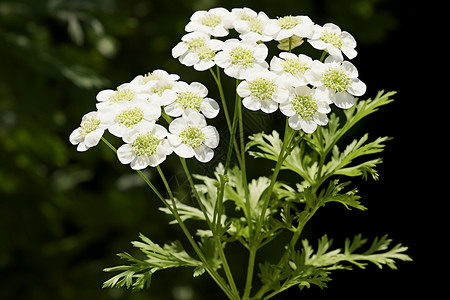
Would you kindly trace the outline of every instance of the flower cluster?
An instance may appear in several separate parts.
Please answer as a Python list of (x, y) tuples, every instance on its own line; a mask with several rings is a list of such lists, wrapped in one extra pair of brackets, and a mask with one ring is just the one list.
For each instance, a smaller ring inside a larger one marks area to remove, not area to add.
[[(106, 129), (113, 135), (122, 139), (124, 144), (117, 149), (117, 156), (121, 163), (130, 164), (131, 168), (138, 170), (143, 169), (148, 166), (155, 167), (165, 160), (167, 156), (174, 152), (181, 157), (186, 158), (194, 157), (201, 162), (207, 162), (211, 160), (214, 154), (213, 149), (217, 147), (219, 142), (219, 135), (215, 127), (206, 124), (206, 120), (217, 116), (219, 112), (219, 104), (214, 100), (207, 97), (208, 91), (204, 85), (196, 82), (189, 84), (179, 80), (179, 76), (162, 70), (157, 70), (144, 75), (139, 75), (129, 82), (119, 85), (116, 90), (107, 89), (99, 92), (96, 97), (97, 101), (96, 111), (90, 112), (83, 116), (80, 126), (72, 132), (69, 139), (72, 144), (77, 145), (78, 151), (85, 151), (98, 144)], [(168, 130), (158, 122), (161, 118), (165, 119), (169, 125)]]
[[(355, 38), (334, 24), (316, 25), (308, 16), (288, 16), (272, 19), (263, 12), (258, 13), (248, 8), (235, 8), (230, 11), (224, 8), (214, 8), (207, 11), (196, 11), (185, 28), (187, 33), (172, 50), (172, 56), (187, 66), (192, 66), (200, 72), (216, 66), (222, 68), (225, 74), (240, 81), (235, 92), (242, 98), (243, 105), (249, 110), (270, 113), (280, 110), (287, 118), (291, 128), (309, 133), (314, 132), (318, 125), (325, 126), (328, 122), (327, 114), (331, 111), (330, 105), (345, 109), (354, 105), (355, 97), (365, 94), (366, 85), (358, 79), (358, 72), (354, 65), (343, 58), (353, 59), (357, 54)], [(139, 75), (129, 82), (119, 85), (115, 90), (109, 89), (100, 91), (97, 96), (97, 110), (89, 113), (83, 117), (79, 128), (75, 129), (70, 136), (71, 143), (77, 146), (78, 151), (84, 151), (98, 144), (105, 130), (122, 139), (124, 143), (117, 151), (118, 159), (125, 164), (130, 164), (133, 169), (142, 169), (148, 166), (157, 166), (173, 152), (184, 158), (194, 157), (201, 162), (210, 161), (219, 142), (219, 135), (215, 127), (207, 125), (206, 119), (215, 118), (219, 112), (219, 104), (208, 96), (208, 90), (203, 84), (196, 82), (189, 84), (180, 80), (179, 76), (161, 69), (144, 75)], [(303, 54), (295, 54), (290, 51), (305, 40), (314, 48), (323, 51), (322, 59), (316, 60)], [(265, 43), (278, 40), (281, 52), (267, 61), (269, 50)], [(235, 30), (239, 38), (222, 39), (230, 35), (230, 30)], [(168, 122), (168, 129), (157, 122), (161, 117)]]
[[(316, 24), (307, 16), (288, 16), (272, 19), (263, 12), (258, 13), (249, 8), (236, 8), (229, 11), (223, 8), (214, 8), (207, 11), (196, 11), (185, 28), (187, 33), (173, 49), (171, 54), (186, 66), (191, 66), (200, 71), (206, 70), (216, 65), (224, 70), (224, 74), (242, 81), (237, 88), (238, 95), (243, 98), (243, 105), (250, 110), (261, 110), (267, 113), (272, 113), (278, 109), (289, 118), (289, 124), (291, 128), (311, 133), (315, 131), (318, 125), (326, 125), (328, 121), (327, 113), (331, 112), (330, 103), (342, 109), (350, 108), (355, 102), (355, 97), (365, 94), (366, 85), (358, 79), (358, 72), (354, 65), (343, 58), (352, 59), (357, 55), (356, 42), (352, 35), (340, 29), (337, 25), (329, 23), (322, 26)], [(303, 54), (296, 55), (290, 52), (293, 48), (303, 43), (305, 39), (314, 49), (323, 50), (327, 59), (315, 60)], [(266, 61), (269, 51), (265, 43), (272, 41), (279, 41), (279, 48), (286, 50), (271, 58), (270, 62)], [(220, 39), (228, 36), (233, 28), (238, 33), (239, 38)]]

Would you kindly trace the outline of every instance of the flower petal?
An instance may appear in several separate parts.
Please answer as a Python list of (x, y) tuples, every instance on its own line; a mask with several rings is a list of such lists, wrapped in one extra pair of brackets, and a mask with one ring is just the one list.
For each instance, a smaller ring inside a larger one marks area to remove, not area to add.
[(195, 153), (195, 157), (198, 161), (202, 162), (206, 162), (210, 161), (213, 157), (214, 156), (214, 152), (210, 147), (203, 145), (201, 145), (201, 146), (195, 149), (194, 148)]
[(209, 147), (211, 148), (215, 148), (218, 146), (219, 142), (219, 134), (217, 130), (214, 126), (210, 126), (210, 125), (205, 127), (201, 130), (205, 135), (205, 139), (204, 144)]
[(133, 153), (132, 148), (129, 144), (124, 144), (117, 149), (117, 154), (119, 161), (123, 164), (128, 164), (137, 156)]

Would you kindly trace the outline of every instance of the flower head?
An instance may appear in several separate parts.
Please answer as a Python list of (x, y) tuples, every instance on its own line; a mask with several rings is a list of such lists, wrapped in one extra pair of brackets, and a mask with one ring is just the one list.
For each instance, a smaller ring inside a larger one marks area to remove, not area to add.
[(310, 18), (306, 16), (286, 16), (277, 19), (277, 23), (276, 24), (278, 28), (278, 32), (273, 38), (278, 41), (286, 39), (291, 37), (295, 35), (295, 36), (304, 38), (306, 37), (310, 37), (312, 33), (314, 24)]
[(174, 93), (168, 97), (172, 97), (170, 104), (165, 107), (165, 111), (169, 116), (178, 117), (193, 111), (201, 112), (206, 118), (215, 118), (219, 112), (219, 104), (214, 100), (207, 97), (208, 91), (206, 87), (202, 83), (195, 82), (188, 84), (184, 82), (178, 82), (174, 90)]
[(199, 114), (198, 112), (193, 111), (174, 120), (170, 123), (169, 128), (170, 134), (168, 135), (168, 139), (173, 148), (175, 153), (181, 157), (186, 158), (194, 157), (201, 162), (208, 162), (213, 158), (214, 154), (213, 149), (217, 147), (219, 143), (219, 135), (215, 127), (208, 125), (203, 115)]
[(177, 44), (172, 50), (172, 56), (179, 59), (181, 63), (187, 66), (194, 66), (194, 70), (203, 71), (208, 69), (215, 65), (214, 58), (217, 51), (221, 50), (223, 42), (216, 39), (211, 39), (208, 34), (200, 32), (191, 32), (182, 37), (182, 41)]
[(305, 72), (309, 69), (309, 65), (313, 60), (309, 57), (302, 54), (298, 55), (298, 56), (292, 53), (285, 52), (281, 52), (278, 57), (274, 56), (270, 63), (270, 70), (280, 76), (291, 85), (295, 87), (308, 84), (308, 82), (305, 76)]
[(118, 103), (114, 105), (99, 107), (99, 114), (108, 126), (108, 129), (110, 133), (118, 137), (123, 137), (126, 132), (146, 122), (152, 122), (157, 120), (161, 115), (161, 109), (159, 105), (151, 103), (148, 100), (136, 99), (131, 101)]
[(296, 130), (302, 130), (307, 133), (311, 133), (315, 131), (318, 125), (325, 126), (328, 122), (328, 117), (325, 115), (331, 111), (329, 105), (327, 95), (318, 89), (312, 89), (306, 86), (301, 86), (294, 89), (294, 92), (290, 95), (289, 100), (280, 104), (280, 111), (289, 118), (288, 122), (290, 127)]
[(356, 42), (354, 38), (349, 32), (343, 31), (336, 25), (331, 23), (326, 23), (323, 27), (318, 25), (314, 25), (314, 30), (312, 35), (307, 41), (315, 48), (321, 50), (326, 50), (330, 55), (338, 57), (343, 60), (342, 52), (350, 59), (356, 58), (357, 53), (355, 49), (356, 45)]
[(259, 41), (267, 42), (273, 40), (274, 35), (278, 32), (279, 29), (276, 25), (276, 21), (271, 19), (263, 12), (256, 13), (256, 12), (249, 8), (236, 8), (231, 10), (234, 17), (233, 25), (236, 31), (241, 34), (240, 35), (241, 40), (248, 40), (256, 42)]
[(130, 164), (131, 168), (135, 170), (145, 169), (148, 166), (155, 167), (165, 160), (167, 155), (170, 155), (173, 151), (166, 138), (167, 134), (167, 130), (163, 126), (153, 123), (146, 123), (136, 127), (126, 133), (123, 137), (123, 139), (126, 143), (118, 148), (117, 153), (120, 162), (124, 164)]
[(238, 95), (243, 98), (243, 104), (247, 109), (255, 111), (260, 110), (266, 113), (272, 113), (278, 109), (278, 104), (287, 100), (289, 96), (289, 91), (287, 86), (282, 79), (272, 72), (266, 70), (262, 72), (248, 76), (245, 81), (243, 81), (238, 85), (237, 90)]
[(100, 91), (97, 95), (96, 98), (98, 102), (95, 106), (99, 109), (102, 107), (114, 105), (118, 103), (124, 103), (129, 102), (136, 99), (146, 99), (150, 96), (148, 94), (137, 91), (135, 91), (129, 83), (125, 83), (118, 86), (116, 90), (108, 89)]
[(126, 85), (126, 88), (135, 92), (135, 93), (139, 93), (152, 94), (155, 86), (158, 82), (163, 81), (170, 81), (174, 82), (178, 80), (179, 76), (175, 74), (170, 74), (164, 70), (158, 69), (143, 75), (137, 75), (130, 83)]
[(257, 44), (256, 42), (248, 41), (240, 41), (236, 39), (230, 39), (225, 41), (222, 50), (216, 54), (215, 61), (218, 66), (224, 69), (225, 74), (231, 77), (239, 79), (244, 79), (246, 75), (268, 68), (268, 64), (265, 60), (268, 53), (268, 48), (263, 44)]
[(102, 122), (96, 111), (85, 114), (82, 118), (81, 123), (79, 127), (73, 131), (69, 137), (70, 142), (74, 145), (78, 145), (77, 150), (81, 152), (87, 151), (90, 148), (96, 146), (99, 142), (107, 126)]
[(190, 21), (185, 27), (186, 32), (192, 32), (197, 31), (201, 32), (217, 37), (223, 37), (228, 35), (229, 31), (228, 29), (232, 28), (232, 18), (230, 12), (224, 8), (219, 7), (217, 8), (213, 8), (207, 11), (201, 10), (202, 11), (197, 11), (191, 16)]
[(328, 56), (324, 64), (319, 61), (313, 61), (310, 66), (310, 69), (306, 71), (305, 75), (311, 85), (315, 86), (328, 93), (330, 99), (337, 107), (345, 109), (353, 106), (355, 102), (355, 96), (360, 96), (364, 94), (366, 90), (366, 85), (358, 79), (358, 72), (354, 65), (347, 61), (342, 62), (338, 57)]

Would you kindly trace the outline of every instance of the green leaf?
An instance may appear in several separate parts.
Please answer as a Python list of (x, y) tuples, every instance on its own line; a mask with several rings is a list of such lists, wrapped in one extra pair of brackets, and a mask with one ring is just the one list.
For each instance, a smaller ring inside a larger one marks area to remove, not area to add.
[[(313, 253), (311, 248), (306, 240), (302, 241), (305, 257), (305, 264), (323, 268), (328, 270), (343, 269), (351, 269), (351, 264), (364, 269), (368, 262), (372, 263), (381, 268), (385, 265), (392, 269), (396, 269), (396, 260), (407, 261), (413, 260), (404, 253), (408, 248), (398, 244), (389, 250), (389, 246), (392, 240), (388, 239), (386, 234), (380, 238), (375, 238), (369, 249), (359, 254), (354, 252), (367, 243), (367, 239), (362, 239), (361, 235), (356, 235), (352, 240), (346, 239), (344, 249), (340, 249), (330, 250), (332, 242), (326, 235), (319, 240), (317, 252)], [(350, 265), (345, 263), (350, 263)]]
[(117, 255), (122, 259), (128, 261), (130, 265), (122, 265), (104, 269), (105, 272), (121, 272), (104, 283), (103, 287), (121, 287), (125, 286), (134, 290), (138, 290), (149, 287), (151, 282), (151, 278), (154, 273), (160, 270), (177, 267), (195, 267), (194, 275), (198, 276), (202, 274), (199, 270), (202, 266), (202, 262), (194, 259), (184, 250), (180, 242), (177, 241), (162, 247), (152, 241), (140, 233), (141, 241), (131, 242), (137, 248), (144, 254), (146, 258), (142, 260), (135, 257), (125, 252)]
[(357, 158), (367, 155), (378, 153), (383, 151), (385, 146), (383, 143), (391, 139), (388, 137), (380, 137), (374, 141), (369, 143), (365, 143), (368, 139), (368, 134), (365, 134), (361, 139), (355, 140), (347, 146), (343, 152), (340, 151), (337, 145), (333, 146), (332, 156), (329, 162), (324, 166), (324, 177), (329, 177), (333, 175), (343, 175), (351, 177), (362, 176), (366, 179), (368, 173), (372, 175), (373, 179), (378, 180), (378, 174), (374, 168), (383, 161), (380, 157), (372, 160), (366, 161), (353, 166), (348, 166)]
[(319, 126), (314, 133), (305, 137), (311, 147), (324, 158), (331, 151), (341, 137), (357, 123), (362, 119), (371, 114), (377, 111), (380, 107), (392, 102), (393, 100), (391, 97), (397, 93), (395, 92), (388, 92), (380, 91), (374, 99), (363, 100), (359, 101), (352, 107), (343, 111), (347, 120), (341, 126), (339, 118), (335, 114), (331, 114), (327, 126)]
[(362, 210), (368, 209), (360, 203), (359, 199), (361, 198), (357, 194), (357, 189), (350, 190), (344, 193), (340, 192), (351, 182), (339, 183), (339, 180), (334, 180), (330, 181), (329, 185), (326, 190), (322, 190), (317, 201), (317, 206), (322, 206), (329, 202), (338, 202), (344, 205), (348, 209), (352, 208), (356, 208)]

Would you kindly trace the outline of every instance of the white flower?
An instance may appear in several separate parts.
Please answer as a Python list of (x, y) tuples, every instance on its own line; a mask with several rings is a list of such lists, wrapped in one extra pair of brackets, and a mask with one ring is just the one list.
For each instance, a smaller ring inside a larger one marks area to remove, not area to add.
[(356, 58), (357, 53), (355, 49), (356, 45), (356, 42), (354, 38), (349, 32), (343, 31), (336, 25), (331, 23), (327, 23), (322, 27), (318, 25), (314, 25), (314, 30), (312, 35), (307, 41), (315, 48), (321, 50), (326, 50), (330, 55), (338, 57), (343, 60), (342, 52), (350, 59)]
[(164, 70), (158, 69), (143, 75), (138, 75), (125, 87), (137, 93), (153, 94), (153, 88), (159, 81), (164, 80), (176, 82), (179, 78), (179, 76), (175, 74), (170, 74)]
[(207, 70), (215, 65), (214, 58), (217, 51), (221, 50), (223, 42), (216, 39), (211, 39), (208, 34), (200, 32), (192, 32), (183, 36), (181, 41), (172, 49), (172, 56), (179, 59), (182, 64), (188, 66), (194, 66), (194, 69), (201, 71)]
[(313, 31), (313, 26), (314, 24), (310, 18), (306, 16), (286, 16), (277, 19), (278, 33), (273, 38), (278, 41), (286, 39), (291, 37), (295, 35), (296, 36), (304, 38), (306, 37), (310, 37)]
[(159, 105), (150, 103), (148, 100), (137, 99), (127, 102), (117, 103), (114, 105), (100, 107), (98, 111), (101, 118), (108, 125), (108, 129), (110, 133), (118, 137), (123, 137), (127, 132), (145, 122), (152, 122), (157, 120), (161, 115), (161, 109)]
[(168, 135), (168, 139), (173, 148), (174, 152), (181, 157), (188, 158), (194, 157), (201, 162), (208, 162), (213, 158), (214, 154), (213, 149), (217, 147), (219, 143), (219, 134), (214, 126), (207, 125), (204, 115), (202, 115), (197, 112), (193, 111), (188, 114), (174, 120), (170, 123), (169, 128), (170, 134)]
[(97, 112), (95, 110), (94, 112), (90, 112), (84, 115), (82, 118), (80, 126), (71, 133), (69, 138), (70, 142), (74, 145), (78, 145), (77, 150), (81, 152), (85, 151), (92, 147), (96, 146), (99, 142), (107, 126), (101, 122)]
[(337, 107), (345, 109), (352, 107), (355, 102), (355, 96), (360, 96), (364, 94), (366, 90), (366, 85), (358, 79), (358, 72), (354, 65), (347, 61), (342, 62), (339, 58), (331, 56), (326, 58), (325, 63), (321, 63), (320, 61), (313, 61), (310, 65), (310, 69), (306, 71), (305, 75), (311, 85), (315, 86), (328, 93), (330, 99)]
[(256, 12), (249, 8), (236, 8), (231, 10), (234, 17), (233, 25), (236, 31), (240, 33), (240, 37), (242, 40), (259, 41), (267, 42), (273, 40), (274, 35), (279, 31), (276, 21), (271, 19), (263, 12), (256, 13)]
[(163, 126), (153, 123), (145, 123), (138, 126), (129, 131), (127, 131), (123, 138), (126, 143), (118, 148), (117, 153), (119, 161), (123, 164), (130, 164), (131, 168), (135, 170), (145, 169), (148, 166), (155, 167), (164, 161), (167, 155), (170, 155), (173, 151), (166, 138), (167, 134), (167, 130)]
[(266, 113), (272, 113), (278, 109), (278, 104), (287, 100), (289, 96), (289, 91), (285, 82), (278, 76), (272, 72), (265, 70), (265, 71), (257, 73), (247, 77), (245, 81), (243, 81), (238, 85), (237, 90), (238, 95), (243, 98), (243, 105), (248, 109), (254, 111), (261, 110)]
[(174, 89), (174, 93), (169, 95), (171, 103), (165, 107), (165, 111), (169, 116), (178, 117), (193, 111), (201, 112), (206, 118), (213, 118), (217, 116), (220, 110), (217, 102), (211, 98), (207, 98), (208, 90), (202, 83), (194, 82), (189, 85), (184, 82), (178, 82)]
[(157, 105), (163, 106), (167, 105), (173, 102), (176, 94), (176, 87), (179, 83), (179, 82), (169, 78), (164, 78), (159, 80), (152, 86), (150, 90), (149, 99), (150, 103), (159, 104)]
[(270, 63), (270, 70), (280, 76), (291, 85), (294, 87), (296, 87), (309, 84), (305, 77), (305, 73), (309, 68), (310, 63), (313, 62), (311, 58), (307, 56), (302, 54), (298, 55), (298, 56), (292, 53), (285, 52), (281, 52), (278, 57), (274, 56)]
[(225, 74), (231, 77), (239, 79), (244, 79), (246, 75), (266, 69), (269, 67), (265, 60), (268, 53), (268, 48), (263, 44), (257, 44), (256, 42), (248, 41), (240, 41), (236, 39), (228, 39), (223, 46), (223, 50), (216, 54), (215, 61), (218, 66), (224, 69)]
[(117, 88), (117, 90), (108, 89), (100, 91), (97, 95), (95, 99), (99, 102), (95, 105), (99, 108), (103, 106), (112, 105), (116, 103), (123, 102), (127, 102), (136, 99), (148, 99), (148, 94), (139, 93), (127, 87), (130, 84), (124, 83)]
[(306, 86), (301, 86), (296, 88), (289, 98), (289, 100), (280, 104), (280, 111), (285, 115), (289, 117), (288, 122), (290, 127), (296, 130), (302, 130), (307, 133), (311, 133), (315, 131), (318, 125), (324, 126), (329, 122), (326, 114), (331, 111), (326, 93), (317, 89), (312, 89)]
[(228, 29), (232, 28), (232, 18), (231, 14), (228, 10), (224, 8), (219, 7), (217, 8), (213, 8), (207, 11), (201, 10), (202, 11), (197, 11), (191, 16), (190, 21), (185, 27), (185, 32), (190, 32), (199, 31), (217, 37), (223, 37), (228, 35), (229, 31)]

